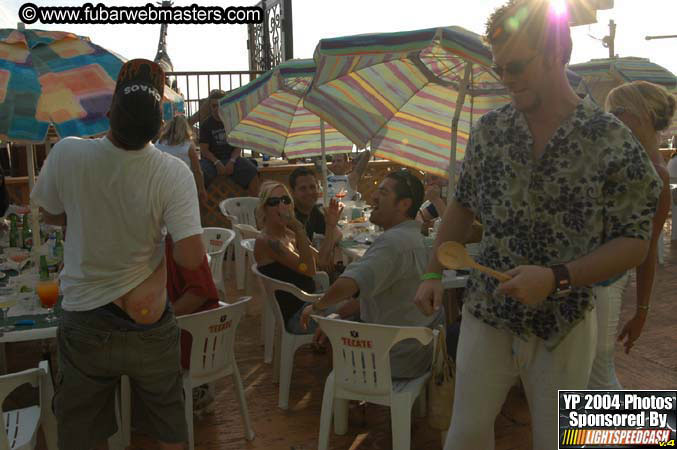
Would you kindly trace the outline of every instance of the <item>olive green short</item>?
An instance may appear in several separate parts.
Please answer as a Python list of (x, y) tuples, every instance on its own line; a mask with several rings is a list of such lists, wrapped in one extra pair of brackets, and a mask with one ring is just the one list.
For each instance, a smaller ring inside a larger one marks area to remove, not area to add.
[(59, 448), (63, 450), (88, 450), (105, 441), (118, 430), (115, 414), (115, 392), (122, 374), (130, 378), (131, 400), (135, 427), (156, 440), (169, 443), (187, 442), (187, 428), (185, 419), (183, 387), (180, 363), (179, 331), (173, 312), (167, 310), (158, 325), (149, 330), (139, 331), (122, 331), (107, 318), (92, 312), (64, 312), (59, 324), (57, 335), (59, 370), (57, 377), (54, 409), (58, 424)]

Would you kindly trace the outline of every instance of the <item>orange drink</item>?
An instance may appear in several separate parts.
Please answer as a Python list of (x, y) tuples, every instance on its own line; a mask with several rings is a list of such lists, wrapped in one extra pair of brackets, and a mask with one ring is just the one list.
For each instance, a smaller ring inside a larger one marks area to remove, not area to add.
[(42, 307), (47, 309), (52, 308), (56, 305), (58, 299), (59, 293), (59, 289), (58, 280), (47, 280), (45, 281), (39, 281), (36, 287), (36, 291), (40, 299)]

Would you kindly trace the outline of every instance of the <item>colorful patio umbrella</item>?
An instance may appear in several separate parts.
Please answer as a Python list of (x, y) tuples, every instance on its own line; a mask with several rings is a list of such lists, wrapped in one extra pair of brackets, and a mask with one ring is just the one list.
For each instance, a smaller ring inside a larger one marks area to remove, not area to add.
[[(0, 29), (0, 139), (31, 144), (45, 142), (50, 124), (60, 137), (73, 136), (88, 137), (102, 134), (109, 129), (107, 115), (118, 74), (125, 59), (93, 43), (88, 38), (65, 32), (18, 29)], [(174, 109), (183, 110), (183, 99), (168, 88), (165, 88), (165, 102), (173, 105), (163, 107), (165, 116), (170, 118)], [(34, 166), (34, 146), (29, 144), (27, 153), (29, 188), (33, 188), (35, 179)], [(39, 229), (36, 209), (32, 207), (33, 230)]]
[(480, 36), (459, 27), (445, 27), (405, 32), (362, 35), (320, 40), (315, 52), (317, 74), (303, 104), (310, 110), (334, 126), (362, 148), (369, 144), (376, 155), (413, 168), (454, 179), (457, 164), (449, 164), (450, 160), (462, 162), (472, 123), (483, 114), (508, 102), (509, 98), (502, 85), (489, 68), (492, 62), (490, 50), (483, 43)]
[[(609, 92), (614, 88), (624, 83), (641, 80), (646, 81), (663, 86), (673, 93), (677, 92), (677, 78), (673, 73), (661, 66), (645, 58), (631, 57), (622, 57), (624, 58), (594, 59), (585, 63), (571, 65), (570, 69), (582, 77), (592, 96), (598, 104), (603, 106)], [(665, 134), (669, 136), (677, 134), (677, 117)]]
[[(281, 156), (283, 152), (288, 159), (322, 155), (322, 134), (320, 118), (303, 107), (303, 97), (306, 93), (315, 74), (315, 64), (312, 59), (289, 60), (262, 75), (248, 84), (231, 92), (220, 101), (219, 113), (224, 125), (229, 143), (237, 147), (246, 148), (273, 156)], [(352, 142), (332, 127), (327, 125), (324, 130), (324, 149), (326, 154), (344, 153), (352, 150)]]
[[(66, 32), (33, 30), (0, 29), (0, 138), (5, 140), (39, 143), (45, 141), (49, 124), (53, 125), (59, 137), (74, 136), (92, 136), (101, 134), (108, 129), (108, 121), (105, 115), (110, 105), (117, 75), (125, 59), (91, 42), (88, 38)], [(166, 87), (164, 112), (165, 118), (171, 118), (174, 112), (183, 110), (183, 98)]]
[(630, 57), (602, 59), (594, 59), (585, 63), (571, 65), (569, 68), (583, 78), (597, 104), (603, 105), (610, 90), (626, 82), (642, 80), (663, 86), (670, 90), (677, 88), (677, 77), (668, 70), (644, 58)]

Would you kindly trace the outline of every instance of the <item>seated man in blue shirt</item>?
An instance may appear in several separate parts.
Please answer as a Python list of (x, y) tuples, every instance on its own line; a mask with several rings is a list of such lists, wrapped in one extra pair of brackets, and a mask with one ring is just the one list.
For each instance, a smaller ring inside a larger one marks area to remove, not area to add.
[[(343, 273), (319, 301), (306, 307), (301, 318), (302, 326), (306, 326), (310, 316), (341, 301), (356, 298), (359, 303), (360, 321), (367, 323), (396, 326), (425, 326), (433, 328), (445, 320), (442, 307), (432, 316), (424, 316), (412, 302), (429, 257), (420, 230), (420, 224), (414, 220), (422, 202), (423, 186), (419, 179), (406, 170), (389, 173), (380, 185), (373, 198), (374, 207), (369, 220), (385, 230), (372, 244), (362, 258), (349, 265)], [(395, 345), (391, 351), (391, 370), (394, 378), (412, 378), (420, 376), (429, 369), (432, 359), (432, 345), (425, 347), (425, 351), (421, 351), (422, 346), (416, 341), (406, 340)], [(342, 318), (354, 313), (356, 302), (350, 302), (338, 311)]]

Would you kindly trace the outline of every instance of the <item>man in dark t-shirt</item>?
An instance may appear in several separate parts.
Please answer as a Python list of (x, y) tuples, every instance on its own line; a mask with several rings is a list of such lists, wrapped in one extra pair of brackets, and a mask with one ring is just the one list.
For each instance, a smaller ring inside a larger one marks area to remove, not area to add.
[[(325, 235), (318, 250), (319, 254), (318, 259), (324, 263), (322, 269), (332, 273), (334, 269), (334, 257), (333, 252), (336, 245), (341, 238), (341, 233), (336, 224), (340, 213), (337, 204), (329, 208), (330, 212), (335, 208), (333, 214), (325, 215), (323, 207), (317, 203), (319, 192), (317, 178), (314, 171), (306, 167), (298, 167), (290, 174), (289, 183), (294, 202), (295, 216), (305, 227), (307, 236), (312, 242), (315, 234)], [(331, 221), (327, 224), (327, 216)]]
[(289, 183), (294, 203), (295, 216), (305, 227), (308, 238), (312, 241), (315, 233), (325, 235), (326, 224), (321, 205), (317, 203), (319, 193), (317, 180), (314, 172), (306, 167), (298, 167), (290, 175)]
[(210, 117), (201, 123), (199, 139), (201, 156), (200, 164), (204, 175), (204, 181), (207, 188), (216, 175), (229, 176), (236, 183), (246, 189), (249, 196), (258, 196), (259, 184), (257, 169), (253, 163), (245, 158), (240, 157), (241, 150), (230, 145), (227, 141), (223, 123), (218, 115), (218, 107), (219, 99), (226, 95), (223, 91), (215, 90), (210, 93), (209, 97)]

